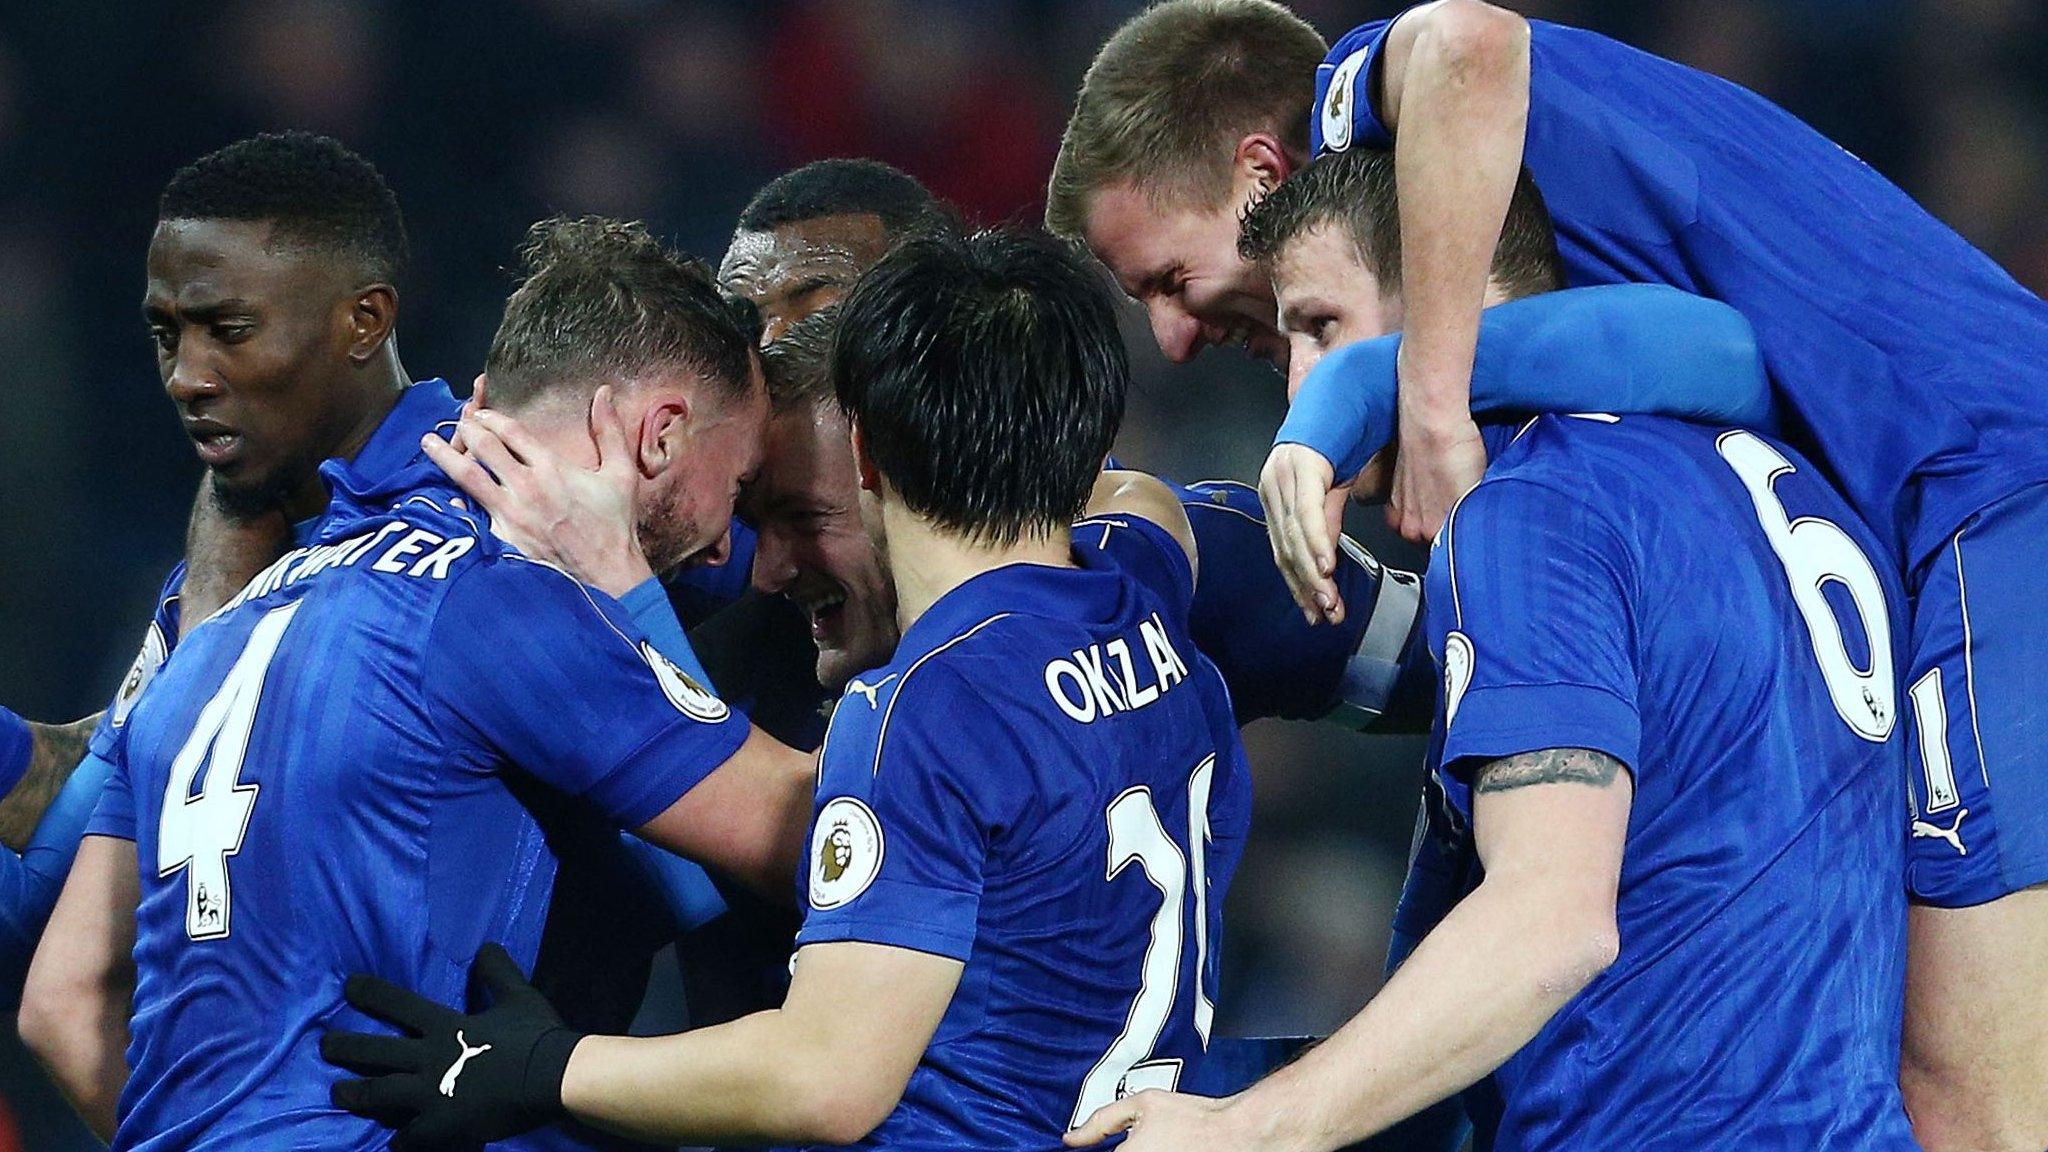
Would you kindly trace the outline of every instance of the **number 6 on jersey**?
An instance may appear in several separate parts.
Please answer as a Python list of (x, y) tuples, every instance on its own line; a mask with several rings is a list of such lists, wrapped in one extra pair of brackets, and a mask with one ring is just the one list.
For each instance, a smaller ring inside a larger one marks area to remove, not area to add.
[[(169, 773), (158, 829), (158, 876), (168, 878), (183, 868), (187, 873), (186, 934), (194, 941), (227, 937), (230, 933), (232, 904), (227, 860), (240, 850), (260, 787), (238, 781), (268, 669), (300, 602), (294, 602), (264, 615), (218, 691), (206, 704)], [(193, 794), (193, 781), (203, 773), (197, 794)]]

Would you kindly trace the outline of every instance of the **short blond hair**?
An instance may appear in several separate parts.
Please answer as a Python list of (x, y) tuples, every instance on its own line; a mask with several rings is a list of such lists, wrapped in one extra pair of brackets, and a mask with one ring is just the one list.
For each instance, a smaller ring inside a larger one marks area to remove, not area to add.
[(1298, 154), (1306, 155), (1316, 70), (1328, 48), (1316, 29), (1274, 0), (1164, 0), (1125, 22), (1103, 46), (1086, 73), (1049, 181), (1045, 222), (1049, 232), (1075, 239), (1084, 231), (1092, 195), (1113, 184), (1130, 183), (1163, 200), (1213, 205), (1222, 202), (1230, 183), (1226, 159), (1244, 134), (1269, 131)]

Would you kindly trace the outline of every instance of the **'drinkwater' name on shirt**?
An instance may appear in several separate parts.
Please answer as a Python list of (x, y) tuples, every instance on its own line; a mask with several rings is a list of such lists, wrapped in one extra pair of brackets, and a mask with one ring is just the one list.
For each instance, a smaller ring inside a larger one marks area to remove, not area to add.
[(1072, 657), (1051, 660), (1045, 668), (1044, 681), (1055, 704), (1073, 720), (1086, 724), (1119, 712), (1133, 710), (1151, 704), (1188, 677), (1188, 668), (1175, 649), (1164, 624), (1156, 613), (1139, 623), (1137, 637), (1150, 665), (1150, 677), (1141, 678), (1129, 635), (1072, 652)]
[(448, 538), (402, 521), (391, 521), (371, 532), (333, 543), (300, 548), (288, 553), (253, 578), (221, 611), (229, 610), (252, 598), (260, 598), (292, 584), (330, 570), (354, 566), (375, 552), (378, 556), (368, 567), (376, 572), (445, 581), (452, 563), (475, 547), (476, 539), (466, 536)]

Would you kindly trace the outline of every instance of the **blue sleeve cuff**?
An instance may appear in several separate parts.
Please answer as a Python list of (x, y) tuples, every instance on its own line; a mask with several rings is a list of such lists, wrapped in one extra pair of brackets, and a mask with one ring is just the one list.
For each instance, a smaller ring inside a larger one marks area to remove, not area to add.
[(1640, 748), (1640, 718), (1633, 706), (1605, 689), (1582, 684), (1556, 684), (1474, 687), (1464, 695), (1446, 732), (1441, 755), (1441, 782), (1451, 803), (1468, 821), (1471, 817), (1470, 770), (1487, 761), (1555, 748), (1582, 748), (1610, 755), (1634, 772)]
[(650, 578), (623, 595), (619, 601), (635, 625), (641, 629), (655, 649), (715, 695), (716, 687), (698, 660), (669, 599), (667, 591), (658, 578)]
[(1400, 338), (1398, 334), (1346, 345), (1323, 356), (1308, 373), (1289, 408), (1274, 444), (1299, 443), (1323, 455), (1332, 465), (1339, 483), (1355, 479), (1373, 453), (1390, 441), (1394, 433), (1397, 395), (1397, 362)]
[(842, 912), (809, 914), (798, 936), (797, 946), (850, 941), (900, 947), (966, 962), (973, 953), (975, 914), (979, 901), (971, 895), (897, 884), (898, 896), (910, 891), (917, 900), (901, 905), (901, 917), (877, 911), (853, 916)]
[(660, 815), (739, 751), (751, 731), (751, 723), (735, 711), (713, 725), (679, 714), (675, 722), (640, 747), (583, 794), (626, 830), (639, 829)]
[(10, 710), (0, 706), (0, 797), (12, 791), (25, 773), (32, 759), (34, 742), (32, 732), (27, 722)]

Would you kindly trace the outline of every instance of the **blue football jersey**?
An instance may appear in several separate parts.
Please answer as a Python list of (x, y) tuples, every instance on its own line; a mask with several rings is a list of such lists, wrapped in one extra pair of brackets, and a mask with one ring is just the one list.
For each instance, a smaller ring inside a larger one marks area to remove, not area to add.
[[(419, 459), (418, 441), (428, 433), (453, 426), (463, 403), (454, 398), (445, 380), (437, 378), (417, 382), (401, 394), (396, 403), (350, 463), (359, 477), (381, 478), (394, 474)], [(139, 652), (90, 738), (89, 750), (103, 759), (109, 758), (116, 734), (137, 700), (176, 647), (181, 629), (181, 596), (187, 567), (183, 561), (175, 565), (161, 587)], [(296, 544), (309, 544), (323, 517), (313, 517), (294, 526)]]
[[(1267, 717), (1338, 720), (1359, 728), (1369, 727), (1391, 708), (1415, 712), (1418, 725), (1428, 713), (1396, 705), (1413, 697), (1427, 699), (1429, 676), (1416, 676), (1422, 691), (1406, 692), (1408, 674), (1427, 663), (1419, 639), (1420, 578), (1385, 566), (1344, 536), (1333, 578), (1350, 610), (1340, 624), (1310, 624), (1303, 618), (1273, 557), (1258, 491), (1240, 482), (1209, 480), (1176, 487), (1197, 543), (1200, 576), (1189, 617), (1190, 634), (1203, 654), (1212, 661), (1228, 687), (1241, 725)], [(1077, 544), (1095, 538), (1084, 532)]]
[(890, 665), (853, 680), (836, 710), (823, 752), (801, 946), (856, 940), (950, 956), (966, 965), (957, 991), (897, 1110), (859, 1146), (896, 1149), (1058, 1149), (1067, 1128), (1125, 1092), (1179, 1084), (1205, 1050), (1213, 1011), (1222, 904), (1249, 826), (1250, 780), (1226, 688), (1186, 632), (1192, 583), (1186, 557), (1161, 529), (1133, 517), (1076, 524), (1075, 569), (1017, 564), (980, 575), (941, 598), (907, 630)]
[(674, 802), (740, 747), (748, 725), (649, 645), (617, 603), (501, 544), (428, 463), (374, 479), (333, 461), (322, 467), (335, 499), (312, 544), (280, 559), (217, 615), (192, 630), (129, 714), (112, 748), (115, 772), (90, 831), (135, 840), (142, 885), (136, 940), (137, 987), (117, 1148), (384, 1148), (391, 1133), (331, 1107), (327, 1094), (338, 1074), (317, 1055), (323, 1030), (381, 1028), (343, 1005), (340, 984), (353, 971), (373, 972), (451, 1005), (465, 1004), (468, 960), (484, 940), (502, 941), (522, 964), (533, 965), (557, 867), (550, 829), (592, 810), (618, 827), (637, 828)]
[[(1525, 158), (1552, 214), (1569, 281), (1575, 285), (1635, 281), (1662, 282), (1728, 302), (1752, 322), (1798, 444), (1812, 448), (1898, 564), (1910, 569), (1945, 544), (1969, 514), (2048, 475), (2048, 306), (1878, 173), (1788, 113), (1745, 88), (1580, 29), (1532, 20), (1532, 70)], [(1392, 21), (1365, 23), (1338, 41), (1318, 71), (1311, 127), (1316, 152), (1392, 144), (1376, 108), (1379, 50)]]
[(1749, 431), (1718, 431), (1658, 418), (1551, 417), (1487, 433), (1494, 457), (1483, 481), (1456, 507), (1430, 558), (1424, 625), (1444, 681), (1431, 770), (1449, 825), (1470, 833), (1472, 771), (1494, 759), (1557, 747), (1601, 750), (1629, 767), (1635, 790), (1619, 884), (1620, 957), (1499, 1070), (1501, 1149), (1913, 1149), (1897, 1084), (1905, 946), (1904, 742), (1894, 703), (1903, 598), (1871, 535), (1804, 457)]

